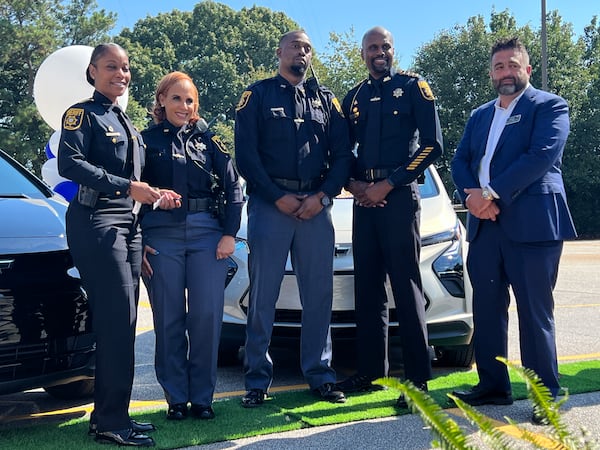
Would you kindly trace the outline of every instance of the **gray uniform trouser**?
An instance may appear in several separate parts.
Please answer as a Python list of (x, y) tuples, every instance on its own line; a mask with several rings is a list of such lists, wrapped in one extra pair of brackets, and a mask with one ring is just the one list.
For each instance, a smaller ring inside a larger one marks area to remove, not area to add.
[(153, 220), (144, 219), (143, 226), (144, 243), (159, 251), (158, 255), (147, 255), (153, 270), (153, 277), (146, 282), (153, 313), (156, 342), (155, 367), (157, 379), (163, 388), (168, 404), (189, 403), (205, 406), (211, 405), (216, 384), (218, 351), (223, 313), (224, 289), (227, 265), (226, 260), (216, 260), (216, 248), (222, 234), (218, 221), (205, 211), (192, 214), (188, 214), (185, 222), (172, 222), (161, 226)]
[(302, 306), (301, 353), (301, 370), (311, 390), (325, 383), (336, 381), (335, 371), (331, 367), (331, 347), (330, 326), (333, 286), (333, 268), (334, 234), (330, 208), (325, 208), (315, 217), (306, 221), (300, 221), (281, 213), (274, 204), (267, 202), (256, 196), (250, 196), (248, 204), (248, 223), (250, 294), (245, 352), (245, 389), (260, 389), (267, 391), (271, 384), (273, 376), (273, 364), (269, 353), (269, 349), (275, 313), (275, 308), (284, 274), (288, 253), (297, 279)]

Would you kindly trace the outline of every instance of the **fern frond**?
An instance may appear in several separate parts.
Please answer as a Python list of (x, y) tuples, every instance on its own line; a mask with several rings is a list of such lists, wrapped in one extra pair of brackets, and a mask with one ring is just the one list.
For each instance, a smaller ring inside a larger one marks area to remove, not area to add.
[(475, 448), (470, 446), (464, 432), (455, 421), (451, 419), (435, 401), (426, 393), (420, 390), (409, 381), (403, 383), (399, 380), (394, 378), (387, 377), (376, 380), (375, 382), (398, 390), (402, 393), (412, 411), (418, 413), (426, 426), (430, 427), (432, 434), (439, 439), (433, 442), (439, 448), (451, 450), (475, 450)]
[(555, 402), (549, 390), (543, 383), (540, 377), (531, 369), (518, 366), (502, 357), (495, 358), (502, 362), (515, 371), (526, 383), (529, 399), (533, 402), (534, 413), (544, 418), (546, 424), (550, 426), (549, 435), (566, 448), (571, 449), (579, 448), (573, 435), (561, 418), (559, 411), (559, 406), (563, 404), (566, 399), (563, 399), (560, 403)]
[(503, 432), (494, 424), (490, 418), (479, 412), (456, 396), (451, 394), (447, 394), (455, 403), (472, 425), (478, 427), (482, 434), (482, 438), (489, 444), (491, 448), (501, 450), (510, 450), (514, 448), (510, 435)]

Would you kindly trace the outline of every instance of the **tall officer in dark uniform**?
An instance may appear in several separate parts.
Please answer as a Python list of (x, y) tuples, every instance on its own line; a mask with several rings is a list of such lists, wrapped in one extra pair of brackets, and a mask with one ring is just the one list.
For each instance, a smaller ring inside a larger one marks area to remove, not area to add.
[(67, 211), (66, 224), (68, 243), (89, 298), (96, 341), (96, 365), (94, 409), (90, 421), (90, 433), (96, 435), (96, 440), (128, 446), (154, 446), (154, 440), (142, 433), (154, 429), (153, 425), (134, 422), (129, 417), (128, 410), (134, 373), (134, 347), (139, 281), (141, 266), (141, 238), (133, 203), (151, 203), (160, 198), (160, 192), (139, 179), (143, 158), (143, 140), (117, 104), (117, 98), (125, 93), (130, 81), (129, 61), (125, 50), (113, 43), (98, 45), (93, 51), (86, 75), (95, 90), (91, 99), (73, 106), (64, 113), (59, 149), (58, 164), (60, 174), (80, 185), (77, 196), (72, 200)]
[(248, 184), (248, 221), (250, 293), (245, 354), (245, 383), (248, 391), (241, 401), (244, 407), (252, 407), (262, 404), (273, 379), (273, 364), (268, 351), (275, 314), (275, 308), (289, 252), (298, 283), (302, 305), (301, 368), (310, 388), (323, 399), (333, 402), (345, 402), (344, 394), (333, 389), (336, 378), (331, 362), (332, 353), (329, 327), (332, 307), (334, 232), (330, 211), (332, 199), (338, 194), (348, 178), (352, 157), (347, 128), (338, 101), (330, 91), (318, 85), (313, 77), (308, 83), (305, 74), (311, 63), (312, 47), (308, 36), (302, 31), (292, 31), (283, 35), (276, 53), (279, 60), (279, 72), (277, 76), (254, 83), (243, 94), (237, 108), (235, 138), (237, 166)]
[[(217, 360), (224, 305), (224, 290), (227, 267), (226, 259), (235, 251), (235, 236), (239, 228), (243, 203), (243, 193), (231, 159), (219, 138), (209, 131), (198, 113), (199, 101), (197, 88), (187, 73), (171, 72), (161, 79), (156, 90), (153, 112), (154, 123), (142, 133), (146, 146), (146, 164), (142, 179), (153, 185), (171, 189), (181, 195), (181, 207), (172, 210), (152, 209), (144, 213), (142, 224), (143, 238), (145, 246), (143, 271), (153, 312), (156, 341), (155, 367), (157, 378), (163, 389), (169, 406), (167, 416), (171, 421), (187, 418), (189, 402), (192, 415), (201, 419), (213, 419), (214, 412), (211, 406), (217, 378)], [(224, 191), (227, 201), (222, 225), (213, 212), (216, 190)]]
[[(432, 93), (426, 81), (411, 73), (393, 71), (393, 38), (390, 32), (380, 26), (367, 31), (363, 38), (361, 55), (369, 71), (369, 77), (352, 89), (344, 98), (343, 110), (350, 127), (351, 141), (358, 144), (354, 179), (350, 181), (348, 188), (355, 197), (353, 224), (353, 244), (357, 333), (358, 373), (337, 385), (346, 392), (374, 389), (371, 381), (388, 374), (388, 301), (384, 284), (387, 274), (390, 280), (395, 302), (402, 345), (405, 377), (421, 389), (426, 390), (431, 371), (425, 316), (425, 303), (419, 269), (420, 249), (420, 197), (417, 179), (423, 172), (442, 152), (441, 131)], [(405, 408), (405, 400), (400, 396), (397, 406)]]

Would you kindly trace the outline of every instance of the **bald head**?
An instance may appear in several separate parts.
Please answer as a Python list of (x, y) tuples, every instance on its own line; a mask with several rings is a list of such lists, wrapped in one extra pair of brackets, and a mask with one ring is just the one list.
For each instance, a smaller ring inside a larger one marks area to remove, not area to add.
[(370, 29), (363, 35), (362, 43), (362, 47), (364, 50), (365, 46), (365, 41), (370, 37), (374, 35), (381, 36), (388, 39), (389, 41), (392, 45), (393, 47), (393, 37), (391, 33), (386, 29), (380, 26), (377, 26)]

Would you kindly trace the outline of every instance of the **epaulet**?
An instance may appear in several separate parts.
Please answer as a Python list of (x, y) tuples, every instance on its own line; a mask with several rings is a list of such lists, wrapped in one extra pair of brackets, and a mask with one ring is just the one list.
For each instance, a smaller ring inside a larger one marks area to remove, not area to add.
[(368, 81), (369, 78), (366, 78), (360, 81), (354, 86), (353, 87), (351, 90), (357, 88)]
[(410, 71), (400, 70), (397, 71), (398, 74), (407, 76), (413, 78), (421, 78), (421, 77), (418, 73)]

